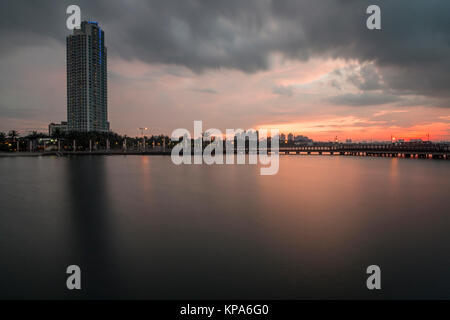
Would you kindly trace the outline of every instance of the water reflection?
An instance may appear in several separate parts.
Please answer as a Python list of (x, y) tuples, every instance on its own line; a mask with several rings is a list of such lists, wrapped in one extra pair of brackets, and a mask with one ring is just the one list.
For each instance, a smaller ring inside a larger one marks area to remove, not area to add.
[[(0, 202), (0, 297), (51, 298), (145, 298), (159, 299), (234, 298), (286, 298), (374, 298), (365, 287), (365, 268), (372, 263), (382, 267), (383, 292), (376, 297), (394, 298), (448, 298), (450, 258), (450, 222), (447, 202), (450, 185), (450, 162), (379, 158), (299, 156), (281, 156), (279, 174), (272, 176), (260, 176), (258, 166), (174, 166), (168, 157), (121, 156), (26, 159), (3, 159), (0, 167), (2, 192)], [(78, 293), (65, 290), (65, 267), (76, 263), (82, 268), (83, 290)]]
[(83, 276), (83, 295), (100, 297), (109, 297), (120, 290), (119, 282), (120, 278), (115, 276), (116, 263), (114, 249), (114, 225), (109, 192), (109, 183), (106, 168), (107, 157), (80, 157), (71, 159), (66, 162), (68, 175), (67, 181), (67, 190), (69, 195), (71, 223), (68, 230), (71, 240), (71, 259), (70, 264), (75, 264), (80, 266)]

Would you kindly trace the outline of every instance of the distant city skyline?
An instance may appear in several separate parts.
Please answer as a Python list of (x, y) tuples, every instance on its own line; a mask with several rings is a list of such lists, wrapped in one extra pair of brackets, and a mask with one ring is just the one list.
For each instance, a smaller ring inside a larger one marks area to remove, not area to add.
[[(140, 136), (138, 127), (148, 127), (147, 135), (170, 134), (175, 128), (190, 128), (193, 120), (202, 120), (207, 127), (222, 129), (230, 127), (248, 129), (277, 128), (285, 134), (305, 135), (312, 139), (325, 141), (339, 139), (388, 141), (392, 135), (399, 139), (450, 140), (450, 48), (448, 41), (450, 26), (447, 13), (450, 5), (447, 1), (437, 1), (432, 4), (421, 1), (378, 1), (382, 11), (383, 30), (366, 30), (365, 24), (367, 1), (352, 2), (314, 1), (253, 2), (195, 1), (189, 2), (155, 1), (142, 2), (92, 1), (79, 1), (83, 20), (100, 22), (108, 37), (108, 113), (112, 131), (131, 136)], [(24, 132), (38, 129), (46, 132), (49, 123), (66, 121), (66, 100), (65, 9), (71, 2), (42, 1), (25, 5), (7, 0), (0, 4), (0, 31), (3, 40), (0, 49), (0, 70), (2, 74), (0, 90), (0, 132), (14, 129)]]

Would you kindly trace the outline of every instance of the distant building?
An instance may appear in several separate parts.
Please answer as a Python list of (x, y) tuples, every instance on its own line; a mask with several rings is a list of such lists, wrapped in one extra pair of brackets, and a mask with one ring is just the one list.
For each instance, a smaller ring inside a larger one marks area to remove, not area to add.
[(284, 133), (281, 133), (280, 137), (280, 141), (285, 142), (286, 141), (286, 137)]
[(67, 113), (68, 131), (76, 131), (85, 132), (94, 131), (105, 132), (109, 131), (109, 125), (107, 113), (107, 49), (105, 45), (105, 37), (104, 32), (100, 27), (97, 22), (92, 22), (82, 21), (80, 29), (74, 29), (72, 35), (67, 36), (66, 41), (67, 65)]
[(308, 138), (308, 137), (301, 135), (297, 135), (299, 136), (295, 136), (294, 140), (294, 144), (297, 145), (304, 145), (309, 144), (313, 142), (313, 140)]
[(346, 139), (346, 141), (345, 142), (350, 144), (351, 142), (352, 144), (352, 139)]
[(294, 135), (291, 133), (289, 133), (288, 136), (288, 142), (290, 142), (294, 141)]
[(67, 122), (64, 121), (60, 123), (50, 123), (48, 128), (49, 132), (49, 136), (51, 136), (57, 131), (59, 131), (61, 133), (65, 133), (68, 131), (68, 127)]

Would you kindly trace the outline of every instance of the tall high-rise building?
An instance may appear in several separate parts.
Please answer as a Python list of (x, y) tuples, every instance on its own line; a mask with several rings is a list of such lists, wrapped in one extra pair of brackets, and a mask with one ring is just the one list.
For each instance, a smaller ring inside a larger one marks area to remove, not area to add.
[(107, 55), (104, 32), (100, 27), (97, 22), (91, 22), (83, 21), (79, 29), (74, 29), (73, 34), (66, 37), (67, 63), (67, 130), (85, 132), (94, 131), (105, 132), (109, 131), (109, 125), (107, 113)]

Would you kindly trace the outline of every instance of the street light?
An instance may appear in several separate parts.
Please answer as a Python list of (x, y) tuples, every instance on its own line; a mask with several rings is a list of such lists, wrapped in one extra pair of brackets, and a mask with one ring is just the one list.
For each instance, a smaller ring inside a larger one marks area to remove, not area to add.
[(146, 127), (141, 127), (137, 129), (141, 130), (141, 135), (143, 136), (144, 135), (144, 131), (148, 130), (148, 128)]
[(143, 141), (143, 149), (145, 149), (145, 144), (144, 131), (148, 130), (148, 128), (146, 127), (141, 127), (137, 129), (141, 130), (141, 133)]

